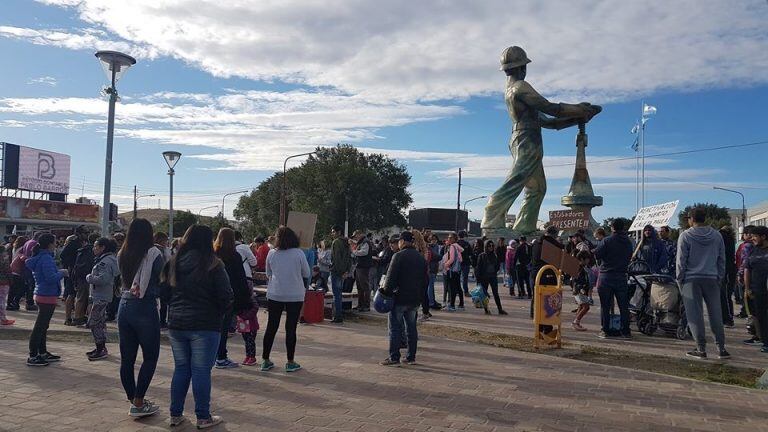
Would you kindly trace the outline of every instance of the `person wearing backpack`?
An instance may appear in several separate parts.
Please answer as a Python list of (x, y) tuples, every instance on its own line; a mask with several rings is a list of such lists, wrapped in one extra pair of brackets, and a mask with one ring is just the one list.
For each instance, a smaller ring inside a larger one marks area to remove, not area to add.
[(471, 266), (472, 252), (471, 246), (466, 239), (467, 235), (467, 232), (462, 230), (458, 234), (459, 239), (457, 243), (462, 249), (461, 272), (461, 285), (465, 297), (469, 297), (468, 279)]
[[(157, 248), (166, 263), (171, 261), (171, 252), (168, 246), (168, 236), (166, 233), (157, 231), (153, 234), (154, 247)], [(167, 323), (168, 305), (166, 299), (161, 296), (160, 299), (160, 325), (162, 331), (168, 328)]]
[(449, 292), (450, 305), (447, 309), (448, 313), (456, 311), (456, 298), (458, 295), (459, 301), (458, 311), (464, 311), (464, 296), (462, 295), (461, 280), (461, 272), (462, 254), (463, 250), (458, 243), (458, 238), (456, 233), (451, 233), (448, 238), (447, 245), (443, 256), (442, 265), (447, 283), (447, 287)]
[(100, 236), (95, 233), (91, 233), (88, 238), (87, 243), (82, 246), (77, 252), (74, 267), (74, 274), (73, 276), (75, 289), (74, 314), (72, 324), (78, 326), (85, 325), (87, 322), (86, 314), (90, 295), (90, 284), (86, 281), (86, 276), (91, 273), (94, 260), (93, 245)]

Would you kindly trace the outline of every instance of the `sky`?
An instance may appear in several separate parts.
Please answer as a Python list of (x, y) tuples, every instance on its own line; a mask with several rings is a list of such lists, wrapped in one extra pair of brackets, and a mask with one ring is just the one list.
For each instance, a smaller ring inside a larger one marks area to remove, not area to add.
[[(161, 152), (174, 149), (183, 153), (175, 174), (175, 207), (214, 216), (220, 209), (223, 194), (251, 189), (281, 168), (285, 157), (340, 143), (352, 144), (364, 151), (387, 154), (408, 166), (415, 207), (455, 207), (459, 167), (463, 172), (461, 202), (490, 194), (501, 184), (512, 162), (508, 147), (512, 124), (504, 104), (505, 75), (499, 71), (499, 54), (509, 45), (523, 46), (530, 59), (527, 81), (552, 102), (601, 104), (605, 110), (588, 124), (587, 160), (595, 193), (604, 197), (604, 205), (593, 210), (595, 219), (635, 214), (636, 161), (631, 128), (638, 121), (644, 102), (659, 110), (645, 125), (646, 205), (680, 200), (680, 207), (699, 201), (739, 208), (739, 195), (713, 190), (714, 185), (743, 191), (748, 206), (768, 200), (768, 182), (764, 175), (768, 144), (765, 111), (768, 95), (768, 5), (765, 0), (698, 0), (627, 2), (619, 0), (481, 2), (330, 0), (325, 1), (87, 0), (4, 0), (0, 23), (0, 141), (71, 154), (71, 198), (84, 195), (100, 202), (103, 191), (107, 101), (99, 92), (108, 82), (93, 52), (103, 49), (121, 50), (138, 60), (119, 82), (111, 200), (123, 211), (131, 209), (134, 184), (140, 192), (139, 208), (168, 206), (168, 175)], [(543, 132), (548, 189), (539, 218), (546, 219), (546, 211), (561, 209), (560, 198), (568, 192), (575, 156), (575, 129)], [(469, 202), (470, 218), (481, 219), (485, 198)], [(236, 193), (226, 200), (224, 212), (230, 216), (238, 198)]]

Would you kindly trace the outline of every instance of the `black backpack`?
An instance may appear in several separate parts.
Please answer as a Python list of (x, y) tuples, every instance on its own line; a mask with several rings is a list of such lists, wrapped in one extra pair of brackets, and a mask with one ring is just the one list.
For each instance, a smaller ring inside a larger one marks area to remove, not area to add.
[(463, 249), (461, 253), (462, 261), (462, 265), (470, 265), (472, 258), (472, 249), (469, 243), (465, 239), (461, 239), (457, 242)]
[(75, 260), (73, 271), (73, 275), (75, 279), (82, 280), (92, 271), (94, 263), (94, 258), (91, 245), (87, 244), (78, 250)]

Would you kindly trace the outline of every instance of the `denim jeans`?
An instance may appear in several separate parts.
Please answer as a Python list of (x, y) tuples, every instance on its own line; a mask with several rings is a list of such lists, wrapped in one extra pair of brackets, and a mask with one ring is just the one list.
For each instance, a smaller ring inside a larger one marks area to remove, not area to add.
[(198, 419), (211, 419), (210, 408), (211, 384), (211, 373), (217, 353), (220, 337), (220, 331), (197, 331), (175, 330), (171, 329), (168, 333), (174, 358), (174, 370), (171, 385), (171, 393), (170, 416), (179, 416), (183, 414), (185, 401), (191, 380), (195, 405), (195, 414)]
[[(120, 375), (122, 384), (129, 400), (144, 397), (153, 377), (159, 356), (160, 344), (160, 332), (159, 315), (155, 298), (146, 297), (142, 299), (121, 299), (118, 314), (118, 322), (119, 342), (121, 357)], [(134, 368), (139, 348), (142, 350), (143, 361), (136, 380), (134, 376)]]
[(418, 336), (417, 327), (417, 314), (418, 306), (414, 306), (396, 305), (390, 313), (388, 317), (389, 337), (389, 358), (394, 361), (399, 361), (401, 356), (400, 351), (400, 347), (403, 329), (403, 323), (405, 323), (405, 328), (407, 332), (407, 341), (408, 345), (407, 360), (415, 360), (416, 356)]
[(470, 263), (462, 263), (461, 266), (461, 284), (464, 294), (468, 294), (469, 293), (468, 284), (468, 280), (471, 266)]
[(334, 319), (343, 319), (343, 303), (342, 290), (344, 283), (344, 278), (340, 275), (333, 273), (331, 275), (331, 285), (333, 296), (333, 315)]
[(621, 333), (626, 335), (630, 334), (629, 319), (630, 321), (627, 275), (609, 275), (601, 274), (599, 278), (599, 285), (598, 290), (601, 306), (601, 326), (603, 331), (608, 333), (610, 329), (610, 316), (612, 312), (614, 297), (615, 297), (620, 313), (621, 325)]
[(437, 274), (429, 272), (429, 281), (427, 290), (428, 302), (431, 307), (436, 305), (435, 292), (435, 285), (434, 287)]

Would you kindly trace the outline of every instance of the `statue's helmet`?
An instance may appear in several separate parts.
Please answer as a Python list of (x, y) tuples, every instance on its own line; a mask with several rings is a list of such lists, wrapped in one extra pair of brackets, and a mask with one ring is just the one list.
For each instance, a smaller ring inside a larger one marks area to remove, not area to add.
[(526, 52), (521, 48), (517, 46), (512, 46), (505, 49), (502, 53), (500, 61), (501, 65), (500, 70), (504, 71), (528, 64), (532, 61), (527, 57)]

